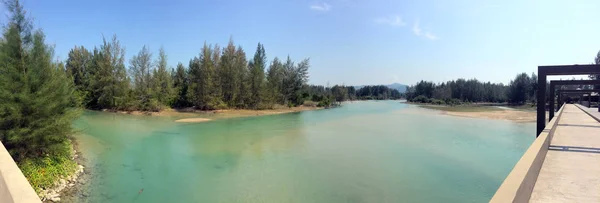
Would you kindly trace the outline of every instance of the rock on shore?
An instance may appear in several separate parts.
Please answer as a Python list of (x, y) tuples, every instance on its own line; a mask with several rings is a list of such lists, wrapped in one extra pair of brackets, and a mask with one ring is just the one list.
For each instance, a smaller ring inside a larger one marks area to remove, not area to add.
[(72, 175), (60, 180), (56, 182), (54, 188), (47, 189), (43, 189), (40, 193), (39, 195), (42, 201), (47, 201), (58, 202), (61, 200), (60, 197), (60, 192), (67, 188), (72, 187), (74, 186), (77, 181), (79, 177), (83, 172), (84, 168), (82, 165), (78, 165), (76, 170)]

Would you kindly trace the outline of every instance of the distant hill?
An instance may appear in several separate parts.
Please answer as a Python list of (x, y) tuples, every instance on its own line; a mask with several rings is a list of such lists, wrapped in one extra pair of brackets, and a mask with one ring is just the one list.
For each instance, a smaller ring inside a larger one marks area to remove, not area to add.
[[(408, 86), (403, 84), (397, 83), (392, 83), (394, 84), (384, 85), (387, 86), (389, 88), (398, 90), (401, 94), (402, 93), (406, 92), (406, 90)], [(359, 89), (365, 86), (366, 85), (358, 85), (360, 86), (355, 86), (356, 89)]]

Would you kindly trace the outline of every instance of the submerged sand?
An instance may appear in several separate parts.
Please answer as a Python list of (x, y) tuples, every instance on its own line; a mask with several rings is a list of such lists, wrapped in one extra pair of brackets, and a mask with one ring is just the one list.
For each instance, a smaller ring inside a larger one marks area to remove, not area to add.
[[(290, 113), (313, 110), (324, 109), (320, 107), (304, 106), (290, 108), (286, 107), (278, 107), (271, 109), (260, 110), (238, 109), (211, 110), (209, 111), (197, 110), (192, 108), (178, 109), (165, 109), (158, 112), (132, 111), (112, 111), (115, 113), (143, 116), (157, 116), (172, 117), (176, 119), (175, 122), (186, 123), (195, 123), (211, 121), (216, 119), (233, 118), (255, 116), (272, 115), (277, 114)], [(102, 110), (106, 112), (110, 110)]]
[(465, 117), (472, 118), (495, 119), (500, 120), (508, 120), (518, 122), (536, 122), (536, 112), (528, 110), (523, 110), (506, 107), (496, 106), (444, 106), (424, 105), (423, 108), (438, 110), (445, 115)]
[(470, 112), (463, 112), (443, 111), (443, 114), (454, 116), (474, 118), (496, 119), (503, 120), (509, 120), (517, 122), (536, 122), (536, 113), (528, 111), (510, 110), (499, 110), (497, 111), (492, 111)]
[(210, 121), (213, 119), (203, 118), (184, 118), (186, 119), (181, 119), (175, 120), (175, 122), (188, 123), (196, 123)]

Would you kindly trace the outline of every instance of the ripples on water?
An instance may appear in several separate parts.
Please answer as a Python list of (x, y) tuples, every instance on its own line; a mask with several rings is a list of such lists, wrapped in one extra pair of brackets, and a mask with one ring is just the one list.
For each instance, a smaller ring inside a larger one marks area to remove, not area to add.
[(97, 112), (87, 112), (74, 124), (84, 132), (76, 137), (92, 174), (84, 187), (72, 200), (76, 202), (487, 202), (534, 138), (534, 123), (517, 123), (506, 121), (464, 118), (441, 115), (436, 112), (392, 101), (348, 102), (341, 108), (268, 116), (220, 120), (193, 124), (175, 123), (173, 118), (120, 115)]

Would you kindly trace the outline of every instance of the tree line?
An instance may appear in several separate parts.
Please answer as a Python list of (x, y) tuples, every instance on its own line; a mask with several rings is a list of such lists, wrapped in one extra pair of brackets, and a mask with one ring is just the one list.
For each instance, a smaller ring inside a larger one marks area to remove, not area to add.
[(146, 45), (135, 55), (131, 58), (126, 69), (124, 54), (124, 49), (114, 35), (111, 40), (104, 40), (101, 46), (90, 51), (84, 47), (74, 47), (69, 53), (65, 68), (67, 73), (73, 80), (77, 93), (85, 108), (94, 109), (157, 111), (167, 107), (179, 108), (192, 107), (202, 110), (209, 110), (231, 108), (238, 108), (261, 109), (271, 108), (275, 105), (297, 106), (302, 104), (302, 88), (307, 85), (310, 62), (308, 58), (296, 63), (288, 56), (285, 61), (275, 57), (267, 68), (267, 59), (264, 46), (259, 42), (253, 58), (248, 61), (244, 49), (240, 46), (236, 46), (231, 38), (226, 47), (222, 48), (217, 44), (211, 45), (205, 43), (197, 56), (189, 60), (187, 67), (180, 63), (174, 68), (168, 68), (168, 57), (165, 51), (161, 46), (157, 57), (153, 59), (153, 54)]
[(390, 100), (400, 99), (402, 95), (398, 90), (394, 89), (388, 87), (383, 85), (369, 86), (365, 86), (357, 89), (356, 87), (352, 86), (339, 85), (335, 85), (332, 87), (327, 87), (320, 85), (308, 85), (306, 89), (303, 94), (303, 98), (308, 99), (313, 102), (318, 102), (317, 106), (323, 107), (327, 107), (333, 105), (339, 105), (341, 102), (351, 100), (385, 100), (392, 99)]
[(506, 102), (514, 104), (523, 104), (528, 102), (535, 103), (537, 86), (537, 76), (533, 73), (529, 75), (525, 73), (518, 74), (507, 86), (501, 83), (482, 82), (476, 79), (468, 79), (470, 80), (460, 79), (454, 80), (437, 84), (433, 82), (421, 81), (414, 85), (409, 87), (405, 95), (407, 100), (411, 102), (441, 104), (454, 105), (463, 103), (478, 102), (502, 103)]

